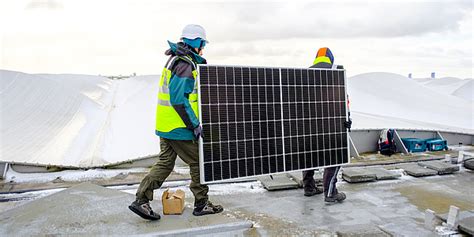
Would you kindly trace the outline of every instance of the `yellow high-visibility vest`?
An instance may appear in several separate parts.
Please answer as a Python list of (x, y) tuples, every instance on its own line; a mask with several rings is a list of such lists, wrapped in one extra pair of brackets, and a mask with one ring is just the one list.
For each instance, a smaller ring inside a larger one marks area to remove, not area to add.
[(330, 64), (332, 64), (332, 63), (329, 57), (323, 56), (318, 56), (318, 58), (317, 56), (313, 62), (313, 66), (314, 65), (318, 63), (322, 62)]
[[(186, 128), (185, 124), (174, 108), (172, 106), (170, 101), (169, 86), (170, 81), (172, 74), (170, 69), (176, 60), (184, 60), (188, 62), (192, 65), (193, 69), (192, 73), (194, 80), (196, 80), (197, 74), (197, 67), (195, 63), (189, 57), (173, 56), (167, 63), (163, 69), (159, 84), (158, 99), (157, 107), (156, 112), (156, 131), (163, 132), (169, 132), (177, 128)], [(198, 102), (197, 83), (195, 82), (194, 90), (189, 96), (189, 102), (196, 117), (198, 117)]]

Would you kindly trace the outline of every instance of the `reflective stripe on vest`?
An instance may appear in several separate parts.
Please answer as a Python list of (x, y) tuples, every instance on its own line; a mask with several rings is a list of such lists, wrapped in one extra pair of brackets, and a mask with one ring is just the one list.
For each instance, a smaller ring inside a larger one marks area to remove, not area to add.
[(318, 56), (320, 57), (316, 57), (313, 63), (313, 65), (314, 65), (321, 62), (326, 62), (324, 63), (332, 64), (330, 59), (328, 58), (330, 57), (322, 56)]
[[(169, 85), (172, 74), (171, 69), (176, 60), (183, 60), (191, 64), (193, 68), (192, 74), (195, 81), (197, 77), (197, 67), (195, 63), (188, 57), (181, 57), (175, 56), (170, 58), (163, 69), (159, 84), (158, 100), (157, 104), (156, 115), (156, 130), (160, 132), (169, 132), (177, 128), (186, 128), (186, 126), (181, 118), (176, 111), (172, 106), (170, 102)], [(188, 99), (194, 113), (198, 118), (198, 102), (197, 83), (195, 83), (194, 88)]]

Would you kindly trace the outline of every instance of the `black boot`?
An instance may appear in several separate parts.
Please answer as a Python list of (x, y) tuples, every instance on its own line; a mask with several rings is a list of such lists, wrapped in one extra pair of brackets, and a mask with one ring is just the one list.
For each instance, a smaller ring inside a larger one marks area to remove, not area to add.
[(323, 193), (323, 190), (317, 187), (312, 187), (314, 188), (304, 188), (304, 196), (314, 196), (314, 195)]
[(204, 204), (199, 206), (195, 206), (193, 213), (193, 215), (198, 216), (206, 215), (211, 214), (216, 214), (221, 212), (224, 210), (222, 206), (220, 205), (214, 205), (209, 201), (208, 201)]
[(152, 220), (158, 220), (161, 218), (159, 214), (154, 212), (151, 207), (149, 202), (141, 202), (137, 200), (133, 202), (132, 203), (128, 208), (136, 214), (145, 219)]
[(327, 196), (326, 194), (325, 198), (325, 202), (329, 204), (335, 203), (337, 202), (341, 202), (346, 199), (346, 195), (344, 193), (340, 192), (335, 192), (337, 193), (331, 196)]

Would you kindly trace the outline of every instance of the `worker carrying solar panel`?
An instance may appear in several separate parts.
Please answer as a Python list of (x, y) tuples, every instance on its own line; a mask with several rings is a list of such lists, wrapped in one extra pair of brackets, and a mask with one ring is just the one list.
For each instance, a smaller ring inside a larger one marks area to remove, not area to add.
[[(328, 167), (324, 169), (323, 180), (323, 189), (318, 188), (314, 179), (314, 170), (303, 171), (304, 195), (307, 196), (312, 196), (318, 194), (324, 193), (325, 197), (325, 202), (329, 203), (333, 203), (340, 202), (346, 199), (346, 195), (342, 192), (339, 192), (336, 187), (338, 170), (339, 171), (341, 166), (336, 166), (332, 167)], [(313, 64), (310, 68), (332, 68), (343, 69), (342, 66), (336, 65), (334, 63), (334, 57), (330, 49), (326, 47), (319, 49)], [(352, 123), (350, 117), (349, 120), (344, 123), (345, 127), (350, 130), (351, 125)]]
[(202, 57), (204, 46), (208, 43), (204, 28), (199, 25), (186, 25), (182, 31), (181, 42), (175, 43), (168, 42), (170, 48), (164, 54), (170, 57), (163, 70), (159, 84), (158, 102), (156, 116), (156, 135), (160, 137), (160, 152), (157, 163), (153, 165), (146, 177), (142, 180), (137, 190), (136, 199), (128, 208), (145, 219), (156, 220), (160, 219), (160, 215), (151, 209), (150, 202), (153, 198), (153, 191), (159, 188), (174, 168), (175, 161), (177, 156), (190, 166), (191, 183), (190, 188), (195, 198), (193, 214), (197, 216), (222, 212), (223, 208), (219, 205), (213, 205), (208, 198), (208, 186), (200, 183), (199, 164), (199, 150), (197, 141), (202, 134), (202, 129), (198, 119), (198, 98), (196, 81), (197, 73), (197, 64), (206, 64), (206, 60)]

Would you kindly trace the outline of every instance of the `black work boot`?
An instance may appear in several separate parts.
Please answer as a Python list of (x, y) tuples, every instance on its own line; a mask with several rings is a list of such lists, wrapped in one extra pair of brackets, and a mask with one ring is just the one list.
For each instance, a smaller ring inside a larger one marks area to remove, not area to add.
[(149, 202), (141, 202), (137, 200), (133, 202), (132, 203), (129, 207), (130, 210), (132, 211), (136, 214), (145, 219), (152, 220), (158, 220), (161, 218), (159, 214), (154, 212), (151, 207)]
[(193, 215), (198, 216), (206, 215), (211, 214), (216, 214), (221, 212), (224, 210), (222, 206), (220, 205), (214, 205), (209, 201), (206, 202), (206, 203), (200, 206), (195, 206), (193, 213)]
[(323, 190), (317, 187), (312, 187), (314, 188), (305, 188), (304, 191), (304, 196), (310, 197), (308, 196), (314, 196), (314, 195), (323, 193)]
[(336, 202), (341, 202), (346, 199), (346, 195), (344, 193), (340, 192), (335, 192), (337, 193), (331, 196), (327, 196), (326, 194), (325, 198), (325, 202), (329, 204), (338, 203)]

